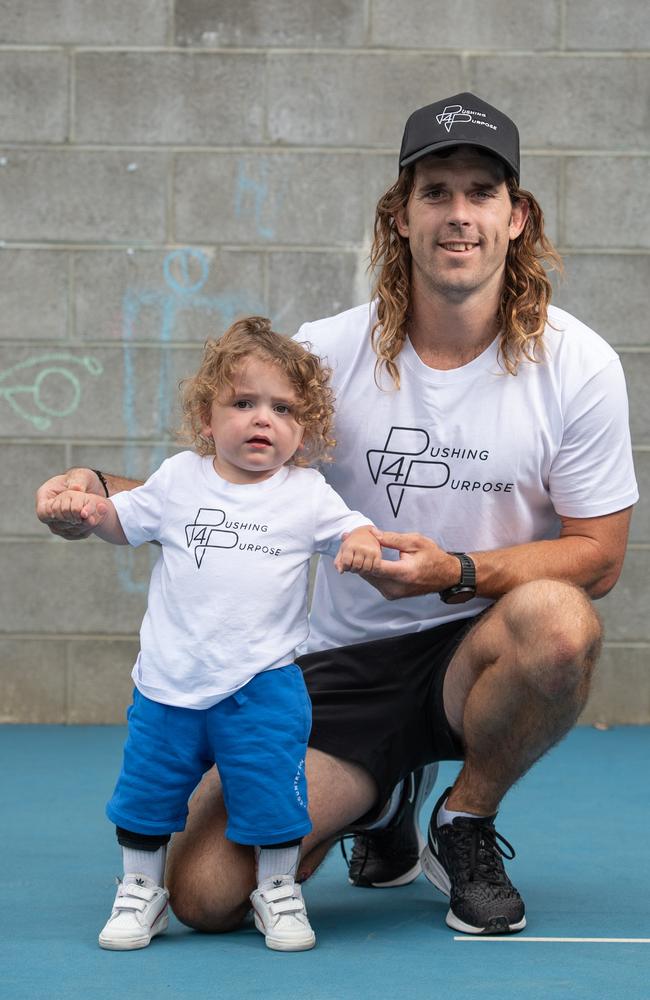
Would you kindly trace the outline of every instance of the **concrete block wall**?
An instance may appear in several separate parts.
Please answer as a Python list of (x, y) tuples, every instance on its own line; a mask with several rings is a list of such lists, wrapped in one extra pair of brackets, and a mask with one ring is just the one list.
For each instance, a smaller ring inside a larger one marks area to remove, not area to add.
[(0, 501), (0, 720), (14, 722), (115, 722), (123, 718), (152, 553), (117, 550), (94, 541), (74, 545), (54, 539), (33, 517), (33, 489), (46, 477), (76, 463), (144, 477), (173, 447), (177, 380), (194, 367), (203, 340), (249, 312), (268, 314), (282, 331), (366, 300), (366, 258), (376, 198), (393, 179), (403, 124), (411, 109), (467, 88), (512, 114), (521, 127), (524, 182), (543, 204), (550, 234), (565, 254), (567, 273), (556, 300), (594, 327), (620, 351), (628, 375), (635, 455), (642, 494), (622, 581), (600, 605), (608, 640), (585, 721), (650, 722), (650, 417), (647, 387), (650, 381), (648, 131), (650, 8), (641, 0), (622, 0), (607, 9), (584, 0), (205, 0), (0, 0), (0, 433), (3, 456)]

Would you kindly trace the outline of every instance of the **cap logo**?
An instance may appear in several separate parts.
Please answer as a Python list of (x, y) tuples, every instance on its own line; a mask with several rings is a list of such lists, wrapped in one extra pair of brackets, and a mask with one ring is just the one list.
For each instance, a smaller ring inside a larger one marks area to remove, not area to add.
[(451, 128), (455, 121), (468, 122), (472, 120), (471, 115), (464, 111), (461, 105), (446, 106), (441, 114), (436, 115), (437, 124), (444, 124), (447, 132), (450, 132)]
[(439, 125), (443, 125), (448, 133), (456, 122), (470, 123), (487, 127), (493, 130), (497, 130), (497, 126), (485, 120), (479, 120), (486, 118), (485, 114), (478, 111), (464, 109), (461, 105), (446, 106), (441, 114), (436, 115), (436, 120)]

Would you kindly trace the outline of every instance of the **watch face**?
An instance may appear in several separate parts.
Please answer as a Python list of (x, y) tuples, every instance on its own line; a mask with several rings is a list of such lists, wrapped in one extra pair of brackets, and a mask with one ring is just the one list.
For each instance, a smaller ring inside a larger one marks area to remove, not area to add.
[(464, 587), (460, 585), (440, 594), (440, 596), (444, 603), (449, 604), (461, 604), (473, 599), (476, 595), (475, 589), (471, 587)]

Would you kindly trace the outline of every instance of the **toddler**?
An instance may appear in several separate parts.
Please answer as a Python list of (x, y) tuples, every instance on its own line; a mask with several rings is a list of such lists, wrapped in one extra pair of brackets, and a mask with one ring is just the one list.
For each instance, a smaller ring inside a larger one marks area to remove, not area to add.
[(117, 545), (158, 541), (163, 548), (152, 574), (139, 654), (132, 674), (135, 687), (121, 772), (106, 811), (122, 848), (124, 869), (110, 916), (98, 939), (101, 947), (118, 951), (144, 947), (168, 925), (168, 892), (163, 888), (166, 847), (172, 833), (184, 829), (188, 799), (203, 773), (217, 763), (228, 815), (226, 834), (231, 841), (255, 847), (257, 887), (251, 895), (255, 924), (270, 948), (287, 951), (310, 949), (316, 943), (296, 876), (302, 838), (310, 831), (304, 762), (311, 721), (310, 704), (300, 669), (294, 664), (295, 650), (308, 634), (307, 603), (309, 559), (316, 551), (333, 557), (339, 571), (372, 571), (382, 554), (366, 517), (350, 510), (310, 464), (328, 456), (334, 403), (327, 370), (303, 346), (272, 331), (268, 320), (252, 317), (234, 324), (218, 342), (208, 342), (198, 372), (183, 384), (184, 423), (195, 448), (167, 459), (143, 486), (105, 499), (69, 490), (51, 501), (51, 515), (84, 518), (98, 536)]

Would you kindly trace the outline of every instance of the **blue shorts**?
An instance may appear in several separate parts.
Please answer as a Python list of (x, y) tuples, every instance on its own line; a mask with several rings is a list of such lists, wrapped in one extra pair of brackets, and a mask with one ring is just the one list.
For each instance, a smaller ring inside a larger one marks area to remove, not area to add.
[(300, 669), (292, 664), (260, 673), (236, 693), (205, 711), (165, 705), (148, 699), (136, 689), (128, 713), (128, 733), (121, 772), (106, 811), (110, 820), (123, 829), (147, 835), (162, 835), (185, 829), (188, 799), (204, 773), (216, 762), (221, 779), (228, 818), (226, 837), (238, 843), (252, 845), (280, 843), (304, 837), (310, 831), (305, 766), (306, 747), (311, 725), (311, 706)]

